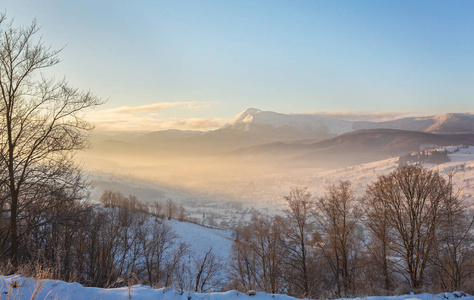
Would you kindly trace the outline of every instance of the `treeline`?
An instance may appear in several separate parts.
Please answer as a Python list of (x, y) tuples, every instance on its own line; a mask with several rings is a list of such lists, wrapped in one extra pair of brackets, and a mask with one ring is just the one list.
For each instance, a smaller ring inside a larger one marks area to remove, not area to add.
[(145, 203), (132, 196), (127, 197), (118, 192), (105, 191), (100, 199), (101, 204), (86, 203), (81, 177), (76, 177), (76, 185), (69, 176), (68, 184), (61, 189), (60, 183), (49, 188), (32, 185), (19, 198), (20, 209), (17, 216), (18, 252), (12, 252), (9, 198), (7, 192), (2, 194), (0, 232), (0, 270), (3, 274), (18, 273), (29, 276), (43, 276), (98, 287), (116, 287), (138, 283), (159, 287), (172, 287), (180, 290), (205, 291), (230, 289), (263, 291), (271, 293), (283, 293), (298, 297), (317, 298), (349, 297), (367, 295), (384, 295), (423, 291), (434, 292), (461, 290), (474, 293), (474, 257), (473, 218), (465, 214), (466, 210), (452, 184), (452, 173), (446, 180), (436, 172), (417, 166), (401, 167), (390, 174), (379, 176), (375, 182), (369, 184), (363, 198), (356, 198), (349, 182), (345, 181), (328, 187), (323, 197), (313, 197), (305, 188), (295, 188), (285, 197), (287, 208), (282, 215), (273, 216), (255, 215), (249, 223), (238, 229), (227, 266), (210, 248), (206, 253), (193, 253), (188, 244), (182, 242), (166, 220), (173, 218), (181, 218), (185, 213), (170, 200), (165, 203)]
[(421, 164), (425, 163), (436, 164), (440, 164), (451, 161), (446, 150), (442, 151), (434, 150), (436, 151), (421, 151), (413, 153), (406, 154), (399, 157), (398, 164), (400, 166), (406, 166), (410, 164)]
[[(22, 229), (19, 238), (19, 251), (17, 255), (18, 267), (12, 265), (9, 243), (8, 224), (4, 224), (0, 227), (2, 251), (0, 253), (1, 273), (6, 274), (14, 272), (29, 276), (46, 276), (51, 278), (80, 283), (87, 286), (106, 287), (116, 287), (139, 283), (157, 287), (171, 287), (182, 290), (207, 291), (213, 289), (221, 289), (223, 285), (222, 263), (210, 248), (206, 253), (192, 253), (189, 245), (179, 240), (177, 235), (165, 221), (180, 211), (170, 199), (163, 205), (159, 203), (147, 204), (132, 196), (126, 197), (119, 192), (105, 191), (101, 198), (102, 204), (92, 205), (77, 198), (60, 195), (56, 198), (40, 199), (28, 205), (21, 215), (21, 222), (17, 225)], [(3, 215), (9, 211), (2, 211)]]
[(315, 198), (305, 189), (295, 187), (285, 199), (288, 205), (284, 216), (267, 217), (260, 215), (253, 218), (250, 223), (238, 230), (238, 238), (232, 250), (230, 287), (244, 291), (255, 290), (273, 293), (284, 293), (298, 297), (313, 298), (334, 298), (370, 295), (386, 295), (410, 292), (434, 292), (464, 290), (470, 293), (474, 292), (474, 253), (472, 228), (473, 218), (467, 216), (459, 196), (452, 188), (452, 173), (446, 181), (436, 172), (416, 166), (401, 167), (389, 175), (384, 175), (368, 185), (365, 195), (362, 199), (356, 198), (349, 182), (345, 181), (328, 187), (324, 196)]

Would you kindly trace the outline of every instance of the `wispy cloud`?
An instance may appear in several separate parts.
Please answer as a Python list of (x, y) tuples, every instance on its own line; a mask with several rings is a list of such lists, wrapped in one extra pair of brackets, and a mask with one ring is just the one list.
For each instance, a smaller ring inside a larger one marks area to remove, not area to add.
[(219, 118), (189, 118), (165, 117), (157, 111), (174, 107), (181, 107), (184, 109), (194, 110), (202, 108), (209, 107), (210, 103), (200, 102), (162, 102), (149, 105), (137, 106), (125, 106), (104, 110), (92, 111), (87, 114), (87, 120), (96, 126), (96, 131), (153, 131), (169, 129), (198, 130), (202, 131), (215, 129), (224, 125), (227, 120)]
[(203, 130), (213, 128), (218, 128), (224, 125), (228, 121), (220, 118), (209, 119), (201, 118), (192, 118), (190, 119), (172, 119), (167, 122), (163, 123), (163, 126), (171, 128), (184, 128), (192, 130)]
[(192, 130), (205, 131), (219, 128), (225, 124), (227, 120), (218, 118), (212, 119), (203, 119), (199, 118), (185, 119), (179, 119), (173, 118), (167, 119), (145, 118), (126, 118), (128, 119), (106, 120), (91, 121), (96, 127), (96, 131), (138, 131), (142, 132), (151, 131), (156, 131), (170, 129)]
[(205, 103), (194, 101), (196, 102), (160, 102), (152, 104), (139, 106), (124, 106), (106, 110), (110, 112), (121, 114), (136, 113), (153, 112), (158, 111), (169, 108), (182, 106), (188, 109), (197, 109), (210, 106)]
[(386, 112), (388, 111), (373, 112), (361, 111), (358, 110), (354, 111), (332, 111), (328, 112), (320, 111), (309, 111), (305, 114), (310, 114), (317, 115), (323, 117), (331, 118), (349, 121), (372, 121), (376, 122), (392, 120), (407, 117), (414, 116), (415, 114), (414, 112), (404, 111), (394, 111)]

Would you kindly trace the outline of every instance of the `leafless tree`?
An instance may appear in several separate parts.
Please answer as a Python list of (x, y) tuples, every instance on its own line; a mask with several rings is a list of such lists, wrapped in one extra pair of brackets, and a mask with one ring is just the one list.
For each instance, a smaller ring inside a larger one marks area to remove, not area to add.
[(234, 243), (232, 247), (230, 268), (231, 266), (231, 277), (233, 282), (231, 284), (231, 288), (235, 289), (244, 290), (252, 290), (257, 286), (256, 282), (257, 274), (257, 268), (255, 262), (255, 256), (252, 250), (245, 241), (251, 238), (246, 237), (248, 232), (245, 227), (238, 230), (239, 237)]
[(166, 208), (165, 206), (166, 213), (168, 220), (171, 220), (176, 212), (177, 208), (175, 202), (170, 199), (169, 198), (166, 202)]
[(380, 191), (385, 189), (383, 181), (380, 180), (368, 185), (363, 202), (364, 210), (366, 217), (364, 222), (368, 231), (370, 240), (367, 246), (371, 256), (371, 262), (375, 274), (372, 280), (382, 280), (383, 290), (386, 295), (394, 288), (394, 278), (393, 274), (396, 263), (393, 258), (394, 254), (391, 250), (391, 242), (393, 235), (393, 228), (390, 226), (388, 212), (388, 208), (384, 201), (380, 198), (382, 194)]
[(435, 235), (440, 222), (440, 214), (442, 210), (443, 201), (449, 196), (449, 187), (445, 180), (438, 173), (419, 166), (409, 166), (400, 168), (388, 175), (379, 176), (371, 188), (370, 196), (382, 203), (384, 208), (379, 211), (386, 213), (386, 221), (393, 230), (391, 233), (392, 237), (389, 250), (394, 251), (394, 255), (403, 261), (402, 275), (406, 276), (408, 282), (412, 288), (419, 289), (423, 287), (423, 281), (430, 256), (435, 247), (436, 240)]
[(436, 246), (432, 255), (432, 262), (439, 286), (440, 290), (447, 291), (453, 291), (466, 290), (473, 287), (467, 285), (474, 280), (474, 250), (472, 246), (474, 242), (474, 238), (472, 230), (474, 223), (474, 217), (466, 215), (467, 208), (465, 204), (461, 201), (460, 196), (462, 189), (454, 190), (453, 179), (455, 172), (451, 171), (448, 174), (448, 195), (442, 201), (441, 210), (436, 235)]
[(100, 201), (104, 207), (118, 207), (120, 203), (124, 197), (121, 193), (112, 191), (110, 190), (105, 190), (102, 194), (100, 200)]
[(6, 190), (8, 194), (5, 207), (9, 212), (9, 255), (14, 267), (18, 266), (20, 244), (19, 235), (22, 230), (19, 218), (27, 203), (33, 203), (31, 185), (53, 187), (58, 183), (66, 185), (63, 178), (66, 170), (76, 170), (72, 163), (72, 158), (74, 151), (80, 150), (87, 146), (88, 139), (84, 132), (93, 128), (83, 118), (84, 110), (103, 103), (89, 92), (82, 92), (69, 86), (65, 80), (57, 81), (45, 78), (41, 72), (44, 69), (52, 67), (59, 62), (58, 52), (45, 45), (41, 38), (37, 39), (38, 27), (34, 21), (31, 26), (15, 28), (11, 22), (7, 22), (4, 14), (0, 18), (0, 121), (2, 129), (0, 133), (0, 164), (5, 170), (6, 180), (2, 182), (2, 190)]
[(168, 253), (172, 250), (176, 243), (177, 235), (173, 232), (171, 227), (163, 223), (154, 222), (148, 226), (142, 226), (140, 233), (140, 241), (142, 249), (143, 249), (142, 256), (144, 264), (144, 268), (146, 275), (146, 282), (151, 285), (163, 284), (164, 280), (165, 266)]
[(203, 293), (211, 290), (216, 287), (222, 283), (218, 277), (223, 277), (221, 272), (224, 266), (223, 265), (218, 257), (212, 253), (212, 246), (204, 256), (199, 258), (195, 261), (196, 271), (194, 291)]
[(280, 293), (284, 292), (286, 286), (284, 277), (285, 269), (284, 261), (287, 250), (283, 238), (284, 223), (283, 218), (277, 216), (273, 218), (269, 218), (261, 215), (254, 215), (248, 225), (238, 230), (238, 240), (233, 244), (231, 265), (232, 271), (232, 277), (236, 284), (235, 288), (246, 290), (255, 289), (271, 293)]
[(179, 210), (178, 217), (179, 221), (184, 221), (185, 217), (185, 209), (183, 205), (181, 205), (179, 206)]
[(164, 287), (168, 287), (172, 285), (173, 281), (176, 281), (177, 277), (177, 272), (179, 272), (179, 268), (182, 263), (182, 261), (189, 252), (189, 245), (185, 243), (181, 242), (178, 246), (173, 249), (172, 253), (168, 253), (166, 260), (165, 271), (164, 269), (165, 278)]
[(306, 297), (310, 295), (311, 280), (310, 259), (309, 251), (313, 251), (312, 242), (312, 238), (315, 231), (314, 220), (312, 216), (313, 203), (311, 194), (304, 188), (293, 188), (285, 198), (288, 207), (285, 211), (286, 217), (286, 228), (284, 231), (284, 237), (286, 242), (288, 253), (286, 261), (290, 269), (296, 272), (286, 279), (296, 288), (295, 295)]
[(318, 244), (322, 250), (325, 258), (333, 273), (337, 291), (337, 296), (341, 296), (345, 297), (353, 294), (355, 287), (355, 278), (358, 261), (358, 254), (361, 250), (360, 243), (356, 233), (358, 223), (361, 217), (361, 211), (357, 202), (354, 196), (354, 192), (349, 181), (342, 181), (337, 185), (332, 185), (328, 187), (325, 196), (321, 197), (316, 200), (315, 215), (317, 222), (322, 230), (323, 238), (323, 243)]

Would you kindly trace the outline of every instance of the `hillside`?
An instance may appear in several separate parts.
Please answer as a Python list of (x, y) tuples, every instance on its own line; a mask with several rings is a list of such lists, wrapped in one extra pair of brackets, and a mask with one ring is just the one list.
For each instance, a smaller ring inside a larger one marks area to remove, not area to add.
[(180, 222), (176, 220), (168, 220), (164, 223), (172, 228), (172, 229), (179, 237), (180, 242), (183, 242), (189, 244), (191, 251), (196, 255), (200, 256), (205, 254), (211, 247), (213, 253), (221, 258), (225, 264), (227, 263), (231, 250), (232, 244), (235, 238), (233, 231), (199, 225), (188, 222)]
[[(304, 181), (303, 185), (308, 186), (316, 194), (320, 194), (327, 185), (336, 183), (340, 180), (350, 180), (357, 194), (362, 196), (368, 183), (376, 181), (378, 175), (387, 174), (395, 170), (398, 166), (398, 157), (386, 159), (348, 167), (337, 169), (315, 172)], [(467, 205), (474, 209), (474, 146), (463, 148), (456, 146), (450, 147), (442, 147), (438, 150), (447, 150), (450, 161), (439, 165), (429, 164), (424, 164), (424, 167), (439, 171), (442, 175), (446, 176), (446, 171), (452, 170), (456, 170), (454, 178), (454, 184), (456, 188), (462, 188), (461, 194)]]
[(360, 130), (340, 135), (334, 138), (310, 144), (304, 143), (274, 143), (257, 146), (233, 152), (232, 157), (247, 159), (270, 160), (276, 159), (313, 162), (320, 167), (330, 167), (345, 166), (368, 162), (400, 155), (419, 150), (425, 147), (431, 147), (455, 145), (461, 144), (474, 145), (474, 134), (436, 134), (412, 131), (387, 129), (368, 129), (366, 130)]

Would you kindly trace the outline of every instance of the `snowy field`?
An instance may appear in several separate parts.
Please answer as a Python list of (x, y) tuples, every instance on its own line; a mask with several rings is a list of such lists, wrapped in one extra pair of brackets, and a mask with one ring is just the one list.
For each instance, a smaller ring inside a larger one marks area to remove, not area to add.
[(179, 236), (178, 239), (182, 242), (189, 244), (190, 248), (194, 255), (203, 256), (212, 247), (212, 253), (218, 256), (227, 263), (231, 250), (232, 244), (235, 239), (233, 231), (214, 228), (199, 225), (187, 222), (180, 222), (176, 220), (168, 220), (164, 223), (171, 227), (175, 233)]
[[(302, 185), (307, 186), (313, 191), (315, 195), (321, 195), (327, 185), (336, 183), (340, 180), (349, 180), (360, 197), (365, 191), (367, 183), (374, 182), (380, 174), (388, 174), (394, 171), (398, 166), (398, 157), (334, 170), (318, 172), (313, 173)], [(447, 150), (450, 161), (439, 165), (433, 164), (423, 164), (423, 166), (430, 169), (439, 171), (441, 175), (446, 176), (448, 170), (456, 170), (453, 180), (455, 187), (462, 189), (462, 196), (470, 206), (474, 205), (472, 198), (474, 194), (474, 146), (463, 148), (456, 146), (438, 148), (437, 150)]]
[[(154, 289), (150, 287), (138, 285), (129, 287), (105, 289), (99, 288), (84, 287), (77, 283), (67, 283), (62, 281), (50, 280), (39, 281), (35, 279), (31, 279), (18, 276), (0, 276), (1, 300), (6, 299), (27, 300), (31, 299), (46, 300), (60, 300), (64, 299), (77, 300), (113, 300), (128, 299), (143, 300), (147, 299), (166, 300), (257, 300), (291, 300), (296, 298), (284, 295), (275, 295), (264, 293), (257, 293), (254, 295), (249, 295), (235, 291), (231, 291), (219, 293), (204, 293), (184, 292), (168, 289)], [(384, 297), (374, 296), (358, 298), (353, 298), (356, 300), (449, 300), (453, 299), (474, 300), (474, 296), (468, 295), (461, 292), (456, 293), (430, 294), (412, 294), (397, 296)]]

